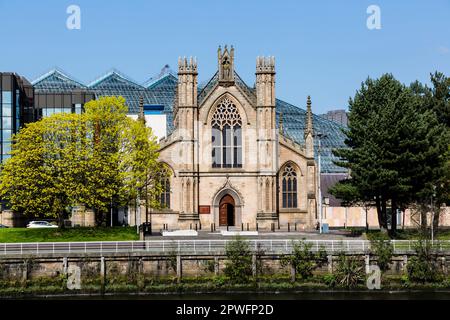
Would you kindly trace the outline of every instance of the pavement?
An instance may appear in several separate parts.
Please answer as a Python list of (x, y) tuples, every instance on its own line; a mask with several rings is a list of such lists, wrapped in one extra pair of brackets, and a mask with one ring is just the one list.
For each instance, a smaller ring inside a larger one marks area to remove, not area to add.
[[(276, 238), (284, 239), (307, 240), (363, 240), (363, 237), (350, 236), (348, 232), (337, 230), (331, 230), (327, 233), (320, 234), (318, 231), (295, 231), (289, 232), (276, 230), (275, 232), (267, 231), (259, 231), (257, 236), (253, 235), (242, 235), (243, 238), (250, 239), (278, 239)], [(194, 240), (222, 240), (233, 239), (235, 236), (225, 236), (221, 234), (220, 230), (215, 231), (215, 232), (199, 230), (197, 236), (164, 236), (159, 232), (154, 232), (152, 236), (147, 236), (145, 240), (181, 240), (185, 239)], [(241, 230), (233, 230), (237, 232)]]

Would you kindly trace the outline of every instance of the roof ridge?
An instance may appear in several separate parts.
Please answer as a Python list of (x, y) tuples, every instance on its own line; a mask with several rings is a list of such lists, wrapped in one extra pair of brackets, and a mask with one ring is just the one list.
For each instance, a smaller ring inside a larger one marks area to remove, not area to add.
[(150, 78), (141, 85), (147, 88), (148, 88), (154, 85), (161, 80), (167, 78), (165, 77), (173, 76), (174, 78), (178, 78), (177, 73), (176, 75), (175, 71), (170, 68), (169, 64), (166, 64), (161, 70), (158, 74)]
[(116, 75), (122, 79), (144, 89), (146, 89), (144, 87), (127, 75), (126, 75), (117, 69), (115, 68), (111, 68), (106, 72), (102, 75), (98, 77), (87, 85), (87, 87), (92, 88), (90, 87), (94, 86), (103, 81), (109, 77), (113, 75)]
[(33, 86), (44, 80), (52, 75), (57, 74), (58, 74), (64, 78), (64, 80), (66, 80), (71, 81), (76, 83), (82, 87), (86, 87), (87, 86), (80, 81), (79, 81), (74, 77), (60, 68), (58, 67), (54, 67), (47, 72), (43, 74), (31, 82)]

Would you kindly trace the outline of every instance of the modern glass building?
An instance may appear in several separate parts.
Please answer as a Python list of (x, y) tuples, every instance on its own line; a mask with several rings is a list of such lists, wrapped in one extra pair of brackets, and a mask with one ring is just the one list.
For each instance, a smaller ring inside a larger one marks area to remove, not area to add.
[(33, 114), (33, 100), (34, 98), (32, 85), (24, 78), (14, 73), (0, 73), (0, 104), (1, 108), (0, 139), (0, 146), (1, 150), (0, 155), (0, 162), (10, 157), (11, 147), (11, 139), (13, 134), (18, 132), (23, 123), (34, 121)]

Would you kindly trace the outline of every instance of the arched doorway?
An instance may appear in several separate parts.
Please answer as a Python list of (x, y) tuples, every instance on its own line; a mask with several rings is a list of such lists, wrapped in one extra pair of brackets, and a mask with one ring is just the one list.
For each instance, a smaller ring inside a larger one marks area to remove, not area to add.
[(223, 196), (220, 202), (219, 207), (219, 225), (222, 226), (234, 226), (235, 224), (235, 203), (234, 199), (231, 195), (227, 194), (227, 195)]

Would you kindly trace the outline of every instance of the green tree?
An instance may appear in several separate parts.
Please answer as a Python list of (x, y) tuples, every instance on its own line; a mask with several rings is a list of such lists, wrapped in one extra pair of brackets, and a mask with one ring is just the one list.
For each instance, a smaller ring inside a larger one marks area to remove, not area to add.
[(238, 236), (234, 240), (227, 243), (226, 248), (226, 254), (227, 260), (225, 264), (224, 272), (227, 277), (233, 282), (238, 283), (247, 283), (252, 275), (252, 257), (249, 245), (245, 240)]
[(83, 193), (84, 187), (83, 180), (78, 178), (84, 170), (84, 162), (85, 154), (84, 149), (85, 139), (83, 123), (79, 116), (72, 114), (58, 114), (28, 125), (13, 137), (12, 157), (3, 165), (0, 175), (0, 196), (9, 202), (12, 209), (30, 216), (49, 217), (58, 218), (59, 224), (63, 226), (63, 219), (71, 202), (79, 193)]
[(445, 130), (439, 125), (435, 114), (430, 110), (425, 110), (422, 105), (423, 101), (410, 88), (403, 85), (390, 74), (386, 74), (377, 80), (367, 79), (350, 102), (349, 125), (345, 131), (347, 148), (333, 151), (341, 160), (335, 163), (350, 170), (350, 178), (339, 183), (332, 188), (331, 193), (348, 199), (357, 202), (373, 201), (377, 209), (379, 226), (383, 229), (388, 229), (388, 215), (390, 215), (391, 224), (390, 235), (395, 236), (397, 221), (397, 209), (404, 209), (416, 200), (418, 194), (427, 185), (430, 172), (439, 157), (439, 148), (445, 136)]
[(420, 110), (417, 112), (433, 112), (436, 118), (429, 136), (430, 144), (430, 154), (434, 155), (428, 158), (425, 168), (424, 175), (425, 181), (422, 188), (418, 190), (416, 197), (417, 206), (422, 217), (422, 230), (426, 232), (427, 226), (427, 213), (432, 212), (434, 217), (433, 222), (433, 231), (437, 233), (439, 225), (439, 220), (442, 206), (450, 200), (450, 154), (449, 150), (450, 112), (450, 79), (440, 72), (436, 72), (430, 75), (430, 79), (433, 87), (429, 87), (416, 81), (410, 85), (411, 89), (415, 94), (420, 103)]
[(381, 238), (379, 239), (372, 239), (370, 240), (371, 246), (371, 252), (375, 255), (377, 256), (377, 263), (381, 271), (384, 272), (388, 270), (391, 262), (394, 250), (393, 251), (393, 246), (390, 240), (385, 240)]
[(437, 262), (438, 253), (437, 250), (433, 249), (431, 241), (427, 240), (420, 239), (414, 244), (414, 248), (416, 255), (411, 257), (408, 261), (406, 268), (407, 270), (408, 279), (412, 281), (423, 283), (428, 282), (434, 282), (442, 280), (442, 274), (438, 267)]
[(96, 211), (97, 224), (107, 222), (109, 207), (125, 205), (138, 196), (145, 197), (148, 208), (158, 207), (158, 197), (162, 189), (159, 183), (163, 166), (157, 161), (159, 148), (151, 131), (142, 123), (126, 117), (127, 109), (123, 97), (104, 97), (86, 104), (85, 108), (86, 112), (80, 115), (74, 114), (57, 114), (28, 125), (15, 135), (11, 158), (4, 165), (0, 174), (0, 196), (9, 202), (13, 210), (21, 212), (29, 216), (45, 216), (58, 217), (61, 225), (64, 217), (71, 205), (82, 202)]
[(312, 244), (302, 241), (299, 243), (293, 243), (293, 251), (291, 255), (284, 256), (281, 261), (282, 266), (291, 265), (295, 270), (295, 275), (304, 280), (309, 278), (313, 275), (313, 271), (317, 268), (323, 265), (327, 260), (327, 256), (326, 251), (322, 248), (319, 249), (317, 253), (311, 252)]
[(122, 201), (129, 202), (136, 201), (138, 198), (144, 200), (147, 217), (150, 208), (160, 208), (160, 196), (163, 191), (163, 186), (162, 182), (167, 178), (170, 171), (164, 163), (158, 162), (158, 152), (159, 146), (156, 141), (156, 137), (152, 134), (152, 130), (146, 127), (144, 122), (127, 119), (127, 124), (123, 134), (122, 144), (120, 150), (120, 171), (124, 182), (123, 187), (124, 189), (122, 193), (125, 197)]
[(121, 196), (120, 192), (123, 186), (119, 167), (120, 155), (120, 148), (121, 140), (127, 119), (127, 113), (128, 109), (124, 97), (104, 97), (88, 102), (85, 106), (85, 111), (84, 115), (88, 130), (88, 134), (91, 138), (88, 147), (89, 149), (87, 162), (86, 179), (87, 191), (84, 196), (79, 200), (95, 210), (97, 224), (107, 223), (110, 216), (108, 213), (109, 209)]

